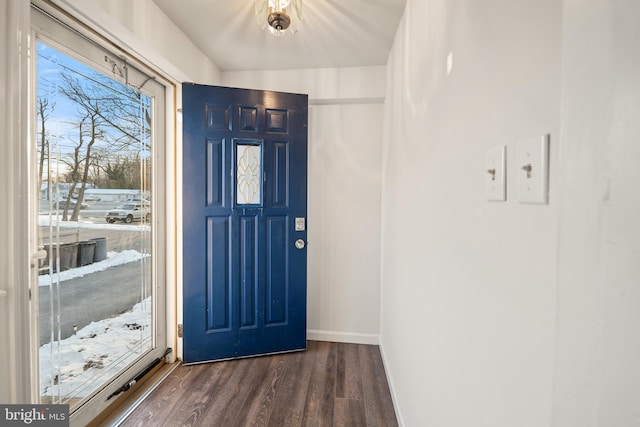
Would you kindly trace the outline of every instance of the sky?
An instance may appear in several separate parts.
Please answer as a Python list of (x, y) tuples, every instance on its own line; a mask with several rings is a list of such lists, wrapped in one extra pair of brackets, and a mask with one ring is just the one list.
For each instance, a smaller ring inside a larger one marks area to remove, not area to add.
[[(99, 87), (104, 90), (106, 86), (96, 77), (103, 75), (85, 64), (49, 46), (38, 40), (37, 45), (37, 95), (40, 100), (46, 98), (53, 107), (46, 122), (46, 127), (52, 151), (52, 175), (61, 175), (69, 169), (61, 162), (55, 162), (56, 155), (61, 158), (73, 151), (79, 139), (78, 134), (78, 125), (81, 115), (81, 111), (75, 103), (62, 94), (60, 90), (63, 83), (63, 75), (76, 77), (85, 88)], [(113, 88), (109, 88), (114, 95), (124, 99), (124, 94), (127, 90), (126, 86), (112, 79)], [(105, 128), (107, 139), (119, 136), (113, 129)], [(148, 106), (152, 100), (148, 97), (142, 94), (142, 102)], [(141, 157), (149, 156), (147, 151), (140, 150)], [(38, 117), (37, 128), (40, 134), (40, 117)]]
[(88, 75), (93, 72), (89, 67), (54, 49), (41, 42), (37, 42), (37, 55), (37, 90), (38, 98), (47, 98), (50, 103), (55, 103), (55, 107), (47, 123), (47, 127), (53, 140), (59, 144), (61, 151), (68, 151), (74, 147), (67, 140), (71, 138), (77, 138), (77, 131), (71, 121), (79, 114), (76, 105), (58, 92), (62, 83), (62, 74), (70, 74), (80, 76)]

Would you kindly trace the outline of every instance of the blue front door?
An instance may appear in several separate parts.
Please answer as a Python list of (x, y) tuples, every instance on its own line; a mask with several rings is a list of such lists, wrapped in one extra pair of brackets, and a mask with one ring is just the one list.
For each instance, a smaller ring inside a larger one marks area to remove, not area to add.
[(264, 91), (184, 84), (183, 90), (183, 326), (184, 362), (189, 363), (306, 349), (306, 276), (307, 156), (307, 96)]

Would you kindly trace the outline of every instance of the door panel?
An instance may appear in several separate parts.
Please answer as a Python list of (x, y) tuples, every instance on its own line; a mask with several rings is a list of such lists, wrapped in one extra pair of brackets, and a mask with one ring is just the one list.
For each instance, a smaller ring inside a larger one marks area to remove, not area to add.
[(207, 140), (207, 154), (206, 152), (207, 165), (206, 169), (208, 173), (207, 180), (207, 206), (211, 206), (224, 207), (224, 185), (227, 167), (225, 162), (224, 139)]
[(274, 142), (273, 147), (273, 167), (274, 177), (269, 188), (268, 196), (272, 206), (279, 208), (286, 208), (287, 205), (289, 184), (288, 177), (289, 164), (288, 159), (288, 146), (286, 142)]
[(283, 243), (287, 241), (287, 217), (270, 217), (266, 219), (267, 228), (267, 306), (266, 325), (282, 324), (286, 323), (287, 317), (287, 307), (286, 303), (287, 291), (287, 253)]
[(231, 324), (229, 305), (228, 301), (231, 294), (229, 277), (230, 277), (228, 266), (230, 265), (231, 256), (230, 233), (230, 218), (216, 218), (208, 218), (207, 263), (207, 282), (208, 286), (207, 293), (208, 296), (206, 308), (209, 320), (207, 331), (226, 330), (230, 330)]
[(258, 248), (258, 215), (254, 216), (244, 216), (240, 217), (240, 279), (240, 328), (257, 327), (255, 309), (257, 306), (257, 299), (259, 283), (257, 250)]
[(184, 296), (184, 362), (190, 363), (302, 349), (306, 348), (306, 249), (297, 249), (293, 243), (298, 239), (306, 240), (306, 229), (295, 230), (295, 218), (307, 218), (307, 96), (240, 89), (184, 84), (183, 92)]

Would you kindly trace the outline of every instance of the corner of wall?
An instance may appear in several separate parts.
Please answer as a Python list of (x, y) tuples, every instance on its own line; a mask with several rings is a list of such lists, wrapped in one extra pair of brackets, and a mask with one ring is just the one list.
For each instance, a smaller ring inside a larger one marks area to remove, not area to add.
[(400, 406), (400, 402), (392, 373), (390, 370), (385, 350), (384, 339), (382, 335), (379, 338), (379, 347), (388, 384), (395, 412), (399, 427), (403, 427), (406, 425), (403, 418)]

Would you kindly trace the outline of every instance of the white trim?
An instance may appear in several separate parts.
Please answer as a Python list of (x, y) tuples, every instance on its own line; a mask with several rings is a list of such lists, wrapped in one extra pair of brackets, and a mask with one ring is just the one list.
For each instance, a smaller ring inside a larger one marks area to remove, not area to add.
[(375, 334), (370, 334), (354, 333), (318, 330), (307, 330), (307, 339), (315, 341), (321, 341), (360, 344), (373, 345), (379, 345), (379, 335)]
[(182, 136), (183, 132), (182, 125), (182, 86), (177, 84), (176, 91), (176, 114), (174, 114), (175, 122), (175, 143), (173, 157), (175, 167), (173, 201), (175, 209), (174, 223), (175, 225), (175, 232), (174, 236), (175, 264), (174, 276), (175, 280), (175, 290), (172, 301), (174, 309), (175, 318), (172, 327), (174, 334), (175, 344), (174, 351), (175, 357), (183, 360), (183, 341), (182, 337), (178, 337), (177, 328), (179, 324), (183, 324), (183, 214), (183, 186), (182, 177), (183, 173)]
[(385, 98), (381, 97), (373, 97), (369, 98), (314, 98), (316, 99), (309, 98), (308, 102), (309, 106), (320, 105), (361, 105), (380, 104), (384, 104)]
[(4, 59), (0, 67), (0, 86), (4, 98), (0, 106), (0, 138), (3, 142), (3, 150), (0, 159), (0, 196), (4, 202), (0, 208), (0, 233), (2, 240), (0, 247), (0, 282), (7, 293), (0, 306), (0, 356), (3, 362), (0, 368), (0, 399), (5, 403), (29, 402), (31, 397), (30, 367), (30, 305), (28, 296), (29, 270), (28, 211), (27, 183), (29, 170), (27, 166), (29, 131), (29, 69), (28, 65), (29, 43), (29, 3), (22, 0), (5, 0), (0, 7), (0, 20), (3, 30), (0, 35), (0, 56)]
[(405, 425), (400, 408), (399, 403), (399, 398), (397, 394), (394, 386), (394, 382), (391, 374), (388, 368), (387, 359), (385, 356), (383, 341), (381, 338), (380, 341), (379, 348), (383, 363), (383, 367), (385, 371), (385, 374), (390, 392), (397, 420), (399, 427), (404, 427)]

